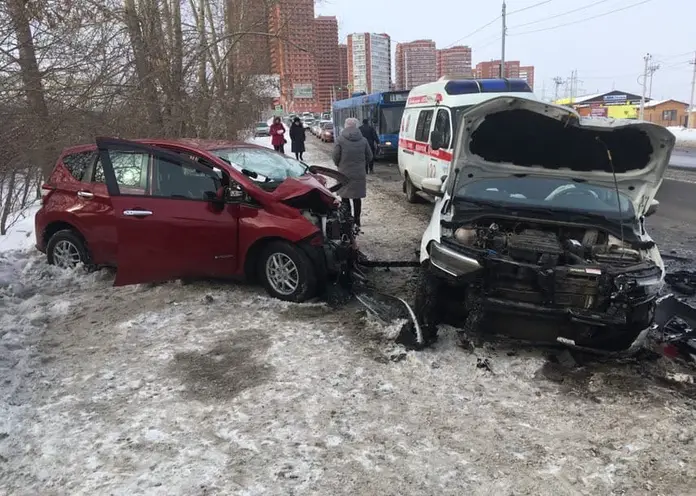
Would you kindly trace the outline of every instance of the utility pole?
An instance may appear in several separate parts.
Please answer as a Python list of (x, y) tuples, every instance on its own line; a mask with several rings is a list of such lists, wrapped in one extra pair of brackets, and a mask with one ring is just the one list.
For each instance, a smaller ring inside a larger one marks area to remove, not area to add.
[(694, 60), (690, 62), (694, 67), (693, 75), (692, 78), (691, 93), (689, 111), (687, 115), (687, 128), (693, 127), (691, 121), (692, 114), (694, 111), (694, 99), (696, 87), (696, 53), (694, 54)]
[(577, 70), (573, 70), (571, 73), (571, 76), (569, 80), (570, 91), (569, 89), (570, 96), (570, 100), (569, 104), (572, 105), (574, 102), (576, 88), (577, 82)]
[(505, 61), (506, 39), (506, 5), (505, 0), (503, 0), (502, 7), (502, 39), (501, 56), (500, 77), (505, 79)]
[(640, 103), (639, 112), (639, 119), (644, 121), (644, 113), (647, 83), (648, 74), (649, 66), (652, 56), (648, 53), (644, 58), (644, 68), (642, 88), (642, 95)]
[(648, 68), (649, 75), (650, 79), (649, 86), (648, 94), (648, 98), (651, 98), (652, 93), (653, 77), (654, 73), (660, 68), (660, 64), (651, 64)]
[(559, 97), (559, 88), (562, 84), (563, 86), (564, 81), (562, 78), (557, 76), (553, 80), (553, 81), (555, 85), (554, 102), (558, 101)]

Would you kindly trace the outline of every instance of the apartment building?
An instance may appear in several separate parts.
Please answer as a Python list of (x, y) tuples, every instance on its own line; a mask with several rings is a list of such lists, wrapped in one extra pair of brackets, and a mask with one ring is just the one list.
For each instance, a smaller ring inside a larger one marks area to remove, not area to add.
[(434, 81), (438, 79), (437, 61), (437, 51), (435, 42), (431, 40), (417, 40), (406, 43), (398, 43), (396, 47), (396, 88), (399, 90), (409, 90), (416, 86)]
[(436, 53), (437, 77), (440, 78), (444, 76), (453, 77), (464, 77), (466, 78), (473, 77), (472, 62), (472, 51), (470, 47), (466, 46), (456, 46), (444, 49), (438, 49)]
[(360, 92), (371, 93), (389, 91), (391, 84), (391, 40), (387, 34), (365, 33), (354, 33), (347, 36), (347, 48), (348, 83), (352, 92)]

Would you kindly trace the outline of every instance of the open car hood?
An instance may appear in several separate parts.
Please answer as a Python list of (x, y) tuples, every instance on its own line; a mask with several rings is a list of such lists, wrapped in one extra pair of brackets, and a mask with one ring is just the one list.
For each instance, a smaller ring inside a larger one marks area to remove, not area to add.
[(600, 118), (584, 118), (570, 108), (524, 98), (503, 96), (489, 100), (473, 107), (463, 114), (448, 180), (453, 181), (454, 169), (459, 169), (459, 185), (488, 178), (497, 178), (524, 175), (569, 179), (615, 189), (614, 172), (619, 191), (631, 199), (637, 216), (645, 214), (659, 187), (668, 164), (675, 141), (674, 135), (664, 127), (649, 122)]

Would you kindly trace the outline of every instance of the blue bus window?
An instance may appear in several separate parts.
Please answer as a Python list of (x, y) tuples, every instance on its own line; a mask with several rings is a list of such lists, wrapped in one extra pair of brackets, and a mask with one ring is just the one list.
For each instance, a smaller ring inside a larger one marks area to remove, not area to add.
[(508, 81), (509, 87), (509, 91), (514, 92), (533, 92), (526, 80), (520, 79), (510, 79)]
[(480, 91), (478, 84), (475, 80), (453, 80), (445, 83), (445, 91), (450, 95), (458, 95), (475, 93), (479, 93)]
[(480, 85), (482, 93), (501, 93), (510, 91), (508, 88), (508, 82), (504, 79), (483, 79), (478, 81)]

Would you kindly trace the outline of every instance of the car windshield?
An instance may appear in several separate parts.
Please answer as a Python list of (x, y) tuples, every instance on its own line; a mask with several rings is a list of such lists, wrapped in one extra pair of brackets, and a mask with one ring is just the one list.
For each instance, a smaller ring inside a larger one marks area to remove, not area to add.
[(379, 134), (399, 134), (401, 121), (405, 107), (381, 107), (380, 111), (379, 130)]
[(465, 201), (493, 203), (502, 207), (510, 207), (538, 209), (538, 208), (598, 215), (609, 218), (626, 220), (635, 218), (635, 212), (632, 203), (628, 197), (622, 194), (617, 197), (616, 189), (571, 181), (566, 179), (555, 179), (532, 177), (518, 177), (487, 179), (466, 183), (464, 174), (460, 174), (455, 190), (454, 198)]
[(244, 169), (255, 173), (262, 177), (254, 178), (259, 181), (265, 181), (267, 177), (271, 181), (281, 182), (290, 177), (299, 177), (305, 174), (307, 169), (302, 163), (288, 158), (278, 153), (261, 148), (250, 148), (238, 147), (240, 148), (223, 149), (211, 151), (213, 154), (227, 161), (240, 171)]

